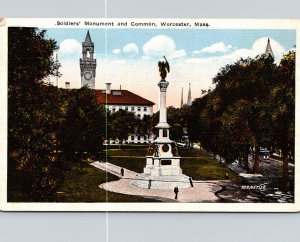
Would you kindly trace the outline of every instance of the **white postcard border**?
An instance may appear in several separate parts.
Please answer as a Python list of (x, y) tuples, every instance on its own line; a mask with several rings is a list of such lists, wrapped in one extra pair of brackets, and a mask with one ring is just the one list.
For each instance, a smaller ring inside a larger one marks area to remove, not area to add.
[[(191, 203), (108, 203), (19, 203), (7, 202), (7, 75), (7, 52), (7, 27), (27, 27), (54, 28), (134, 28), (177, 29), (246, 29), (296, 29), (296, 35), (296, 101), (295, 105), (296, 109), (295, 122), (295, 161), (300, 158), (299, 142), (300, 132), (299, 122), (300, 114), (300, 101), (298, 97), (299, 89), (300, 58), (298, 52), (300, 44), (300, 20), (292, 19), (126, 19), (102, 19), (90, 18), (86, 19), (78, 18), (50, 18), (46, 19), (38, 18), (28, 18), (18, 19), (0, 19), (0, 71), (0, 110), (2, 118), (0, 122), (0, 133), (1, 137), (0, 148), (1, 157), (0, 162), (0, 209), (6, 211), (126, 211), (191, 212), (295, 212), (300, 210), (300, 197), (299, 184), (300, 166), (295, 162), (295, 203)], [(85, 26), (82, 21), (99, 22), (126, 22), (130, 25), (131, 22), (140, 23), (156, 23), (157, 27), (138, 26), (118, 26), (114, 27), (104, 26)], [(172, 26), (166, 27), (161, 27), (159, 23), (163, 21), (177, 24), (184, 23), (190, 23), (191, 27)], [(78, 26), (74, 25), (57, 25), (57, 21), (82, 22)], [(194, 22), (205, 23), (209, 23), (210, 27), (193, 27)]]

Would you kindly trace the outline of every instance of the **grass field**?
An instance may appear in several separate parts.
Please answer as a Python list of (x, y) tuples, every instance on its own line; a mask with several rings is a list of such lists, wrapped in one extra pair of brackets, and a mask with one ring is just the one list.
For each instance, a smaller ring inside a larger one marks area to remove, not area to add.
[(121, 194), (108, 192), (99, 188), (98, 185), (106, 182), (106, 181), (118, 180), (119, 178), (115, 176), (93, 167), (87, 163), (84, 163), (81, 169), (79, 164), (70, 164), (70, 170), (66, 172), (64, 181), (60, 188), (57, 192), (57, 198), (56, 202), (116, 202), (157, 202), (157, 201), (140, 197)]
[[(157, 202), (157, 201), (135, 196), (126, 195), (108, 192), (98, 188), (98, 185), (109, 181), (118, 180), (119, 178), (89, 165), (87, 162), (84, 162), (82, 167), (75, 163), (69, 164), (70, 167), (68, 172), (66, 172), (64, 181), (57, 193), (57, 202), (140, 202)], [(206, 152), (195, 150), (180, 150), (180, 154), (182, 158), (181, 163), (181, 168), (183, 169), (183, 173), (191, 177), (195, 180), (224, 180), (226, 172), (231, 180), (237, 177), (235, 173), (212, 158)], [(145, 156), (147, 152), (147, 148), (143, 147), (132, 147), (124, 149), (111, 149), (106, 151), (107, 155), (107, 161), (122, 167), (141, 173), (145, 165)]]
[[(194, 150), (179, 150), (179, 153), (182, 158), (181, 161), (181, 168), (183, 169), (183, 173), (191, 177), (195, 180), (221, 180), (225, 179), (225, 174), (227, 173), (229, 179), (233, 179), (238, 176), (228, 168), (220, 163), (216, 160), (212, 159), (209, 154), (205, 153), (204, 151)], [(145, 156), (147, 152), (147, 149), (129, 149), (127, 150), (113, 149), (107, 151), (107, 161), (122, 167), (141, 173), (146, 164)]]

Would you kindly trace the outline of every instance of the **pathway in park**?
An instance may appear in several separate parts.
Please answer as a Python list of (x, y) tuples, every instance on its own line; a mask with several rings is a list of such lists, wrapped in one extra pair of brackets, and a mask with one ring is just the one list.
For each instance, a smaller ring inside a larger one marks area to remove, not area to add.
[(173, 190), (151, 189), (145, 189), (134, 186), (132, 183), (133, 180), (138, 173), (124, 168), (124, 175), (122, 178), (120, 171), (121, 167), (115, 165), (107, 162), (97, 162), (99, 161), (91, 163), (91, 165), (97, 168), (108, 172), (119, 177), (120, 180), (104, 183), (99, 185), (100, 188), (108, 191), (130, 195), (134, 195), (148, 198), (152, 198), (163, 201), (168, 202), (215, 202), (220, 199), (214, 194), (222, 189), (221, 185), (225, 181), (194, 181), (194, 187), (186, 188), (181, 188), (179, 191), (178, 198), (176, 201), (174, 198), (174, 194)]

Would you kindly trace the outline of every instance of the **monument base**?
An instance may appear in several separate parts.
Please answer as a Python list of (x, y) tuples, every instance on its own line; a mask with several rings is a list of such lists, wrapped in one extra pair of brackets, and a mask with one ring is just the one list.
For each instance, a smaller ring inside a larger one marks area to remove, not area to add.
[(155, 176), (143, 173), (137, 175), (132, 182), (132, 185), (142, 188), (149, 189), (149, 182), (151, 178), (151, 184), (150, 189), (173, 189), (177, 186), (179, 188), (187, 188), (191, 187), (190, 180), (189, 182), (189, 177), (183, 174), (177, 175), (175, 175)]

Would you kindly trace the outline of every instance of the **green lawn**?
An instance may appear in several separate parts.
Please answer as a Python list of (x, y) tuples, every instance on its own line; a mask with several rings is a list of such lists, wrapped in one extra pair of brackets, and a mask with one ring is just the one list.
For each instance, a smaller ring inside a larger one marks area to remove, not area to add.
[[(209, 154), (205, 153), (204, 151), (192, 150), (179, 150), (179, 153), (182, 158), (181, 163), (181, 168), (183, 169), (183, 173), (191, 177), (195, 180), (221, 180), (225, 179), (225, 174), (227, 173), (230, 179), (234, 179), (238, 176), (228, 168), (220, 163), (216, 160), (212, 159)], [(116, 149), (114, 150), (107, 150), (107, 161), (117, 165), (140, 173), (142, 172), (146, 162), (145, 157), (148, 149), (136, 149), (124, 150)]]
[(98, 185), (106, 181), (118, 180), (119, 178), (94, 167), (93, 167), (87, 163), (84, 163), (81, 169), (78, 164), (70, 164), (70, 170), (65, 173), (65, 178), (63, 183), (60, 188), (57, 192), (57, 198), (56, 202), (157, 202), (157, 201), (140, 197), (108, 192), (99, 188)]
[(114, 164), (134, 171), (140, 173), (142, 173), (146, 163), (146, 161), (145, 157), (147, 153), (147, 149), (143, 148), (145, 149), (135, 149), (121, 150), (115, 149), (117, 150), (108, 150), (107, 155), (107, 162), (113, 163)]
[[(109, 181), (118, 180), (119, 178), (89, 165), (88, 163), (83, 163), (82, 169), (77, 163), (69, 163), (69, 171), (65, 173), (65, 178), (63, 183), (57, 194), (57, 202), (140, 202), (157, 202), (157, 201), (136, 196), (132, 196), (108, 192), (98, 188), (98, 185)], [(229, 169), (210, 157), (208, 154), (202, 151), (192, 150), (180, 150), (179, 152), (182, 158), (181, 165), (184, 174), (190, 176), (195, 180), (216, 180), (225, 179), (225, 174), (229, 174), (229, 179), (233, 179), (238, 176)], [(107, 150), (107, 161), (122, 167), (141, 173), (146, 164), (145, 157), (148, 149), (139, 147), (135, 150), (132, 146), (131, 149), (123, 149), (125, 150), (115, 149)]]

